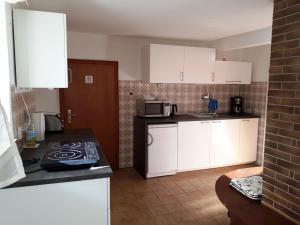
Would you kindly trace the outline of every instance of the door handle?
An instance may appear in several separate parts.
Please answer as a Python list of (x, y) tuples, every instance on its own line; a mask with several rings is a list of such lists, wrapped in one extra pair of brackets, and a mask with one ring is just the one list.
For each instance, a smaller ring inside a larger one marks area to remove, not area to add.
[(68, 83), (71, 84), (72, 82), (73, 77), (72, 76), (72, 69), (70, 68), (68, 68)]
[(70, 109), (68, 109), (67, 112), (67, 118), (68, 124), (71, 124), (72, 122), (72, 117), (76, 116), (76, 114), (72, 114), (72, 110)]

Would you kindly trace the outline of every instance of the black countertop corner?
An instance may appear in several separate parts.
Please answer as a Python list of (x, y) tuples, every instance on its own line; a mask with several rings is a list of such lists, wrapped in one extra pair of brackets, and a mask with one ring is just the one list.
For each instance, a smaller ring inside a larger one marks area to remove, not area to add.
[(45, 170), (41, 169), (39, 162), (25, 167), (25, 171), (32, 171), (26, 175), (26, 177), (7, 187), (8, 188), (30, 186), (65, 182), (78, 181), (92, 179), (96, 179), (110, 177), (112, 174), (112, 170), (101, 149), (100, 145), (92, 131), (89, 129), (75, 129), (73, 130), (66, 130), (62, 133), (50, 134), (46, 136), (46, 140), (36, 149), (24, 149), (21, 154), (22, 160), (30, 160), (33, 158), (41, 158), (43, 154), (46, 149), (49, 142), (58, 141), (93, 141), (97, 143), (97, 147), (100, 158), (99, 163), (92, 169), (89, 168), (72, 170), (61, 171), (49, 172)]

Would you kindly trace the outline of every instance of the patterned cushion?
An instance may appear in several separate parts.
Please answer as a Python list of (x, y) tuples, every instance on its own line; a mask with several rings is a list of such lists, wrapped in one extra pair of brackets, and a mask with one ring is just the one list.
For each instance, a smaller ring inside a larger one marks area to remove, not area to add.
[(249, 198), (255, 200), (261, 200), (262, 192), (262, 180), (263, 180), (261, 176), (250, 176), (248, 177), (247, 177), (232, 179), (229, 185), (233, 187), (233, 188)]

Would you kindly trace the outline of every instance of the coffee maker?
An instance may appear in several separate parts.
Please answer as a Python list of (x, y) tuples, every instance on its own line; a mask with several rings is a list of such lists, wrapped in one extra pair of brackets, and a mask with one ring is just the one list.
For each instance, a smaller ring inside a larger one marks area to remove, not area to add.
[(235, 97), (231, 97), (231, 114), (234, 115), (239, 115), (243, 114), (243, 97), (239, 96), (233, 96)]

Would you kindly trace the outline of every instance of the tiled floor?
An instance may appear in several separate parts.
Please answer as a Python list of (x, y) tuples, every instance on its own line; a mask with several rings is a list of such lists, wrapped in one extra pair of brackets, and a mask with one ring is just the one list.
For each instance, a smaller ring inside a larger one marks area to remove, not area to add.
[(208, 225), (229, 225), (230, 222), (227, 216), (227, 210), (220, 202), (217, 197), (214, 190), (215, 181), (223, 174), (232, 170), (247, 166), (237, 166), (215, 169), (183, 173), (179, 173), (174, 176), (169, 176), (144, 180), (133, 168), (116, 170), (111, 179), (111, 215), (112, 225)]

